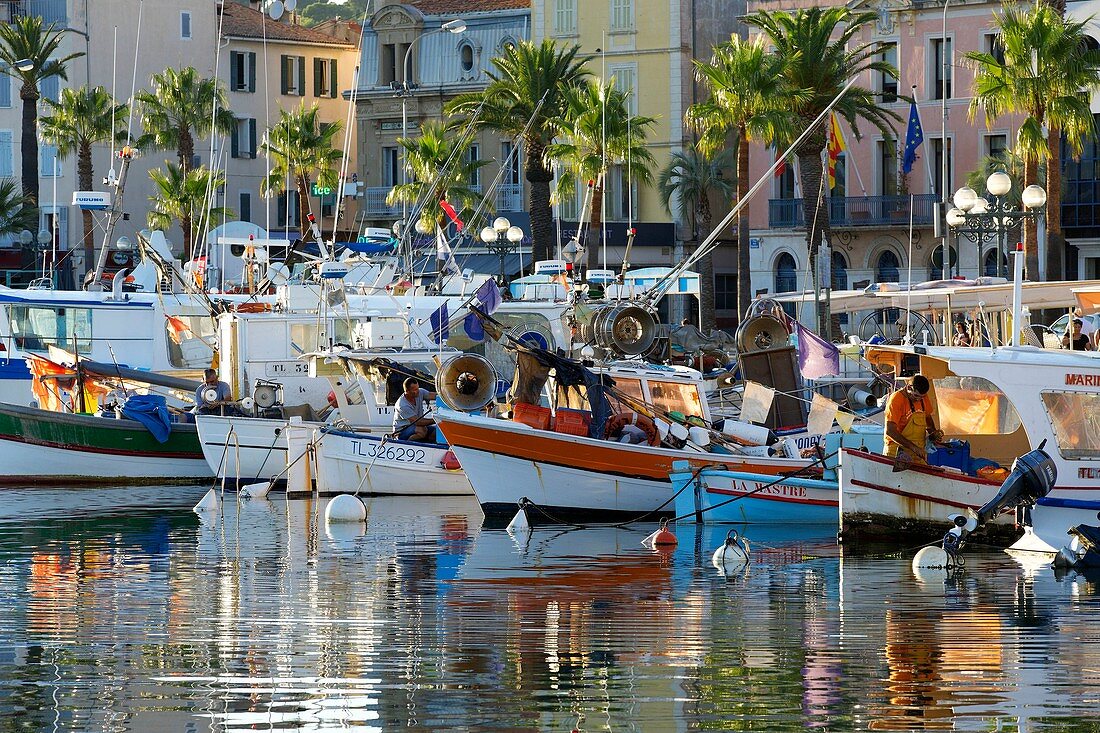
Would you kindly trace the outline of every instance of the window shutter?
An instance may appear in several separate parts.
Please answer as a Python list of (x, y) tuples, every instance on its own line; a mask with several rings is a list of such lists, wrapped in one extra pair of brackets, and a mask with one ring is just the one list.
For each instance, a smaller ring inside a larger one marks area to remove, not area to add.
[(248, 68), (248, 92), (254, 93), (256, 90), (256, 52), (250, 52), (247, 54)]
[(320, 58), (315, 58), (313, 63), (314, 79), (314, 96), (319, 97), (323, 96), (322, 94), (324, 81), (323, 76), (323, 60)]
[(298, 57), (298, 63), (297, 96), (305, 96), (306, 90), (305, 80), (305, 57)]
[(338, 95), (337, 82), (337, 60), (332, 58), (329, 62), (329, 69), (330, 79), (329, 90), (331, 98), (336, 98)]
[(11, 130), (0, 130), (0, 177), (13, 177), (13, 134)]
[(249, 121), (249, 157), (253, 159), (257, 158), (257, 122), (255, 118), (251, 118)]
[(239, 197), (239, 208), (238, 217), (240, 221), (251, 222), (251, 194), (247, 192), (240, 192)]
[(236, 158), (240, 157), (239, 131), (240, 127), (239, 122), (235, 122), (231, 132), (231, 157)]
[(289, 84), (288, 73), (290, 57), (286, 55), (281, 55), (280, 58), (281, 86), (281, 94), (286, 95), (289, 93)]
[(230, 51), (230, 61), (229, 65), (230, 71), (229, 87), (230, 91), (239, 91), (239, 82), (238, 71), (240, 62), (239, 58), (241, 54), (235, 51)]
[[(0, 107), (9, 108), (12, 106), (11, 91), (12, 82), (11, 77), (7, 76), (6, 74), (0, 73)], [(6, 68), (6, 65), (0, 65), (0, 67)]]

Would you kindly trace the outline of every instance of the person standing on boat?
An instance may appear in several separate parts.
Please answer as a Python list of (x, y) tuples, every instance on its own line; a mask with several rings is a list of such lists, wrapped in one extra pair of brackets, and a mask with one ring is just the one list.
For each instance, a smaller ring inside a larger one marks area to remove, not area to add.
[(1083, 320), (1075, 317), (1072, 321), (1071, 331), (1067, 331), (1063, 337), (1061, 345), (1062, 349), (1084, 351), (1090, 351), (1095, 350), (1089, 337), (1082, 333), (1083, 324)]
[(923, 375), (917, 374), (901, 389), (894, 392), (886, 402), (885, 417), (884, 454), (889, 456), (910, 462), (923, 464), (927, 463), (926, 441), (930, 438), (934, 443), (942, 438), (942, 432), (936, 428), (930, 412), (930, 402), (927, 395), (930, 389), (930, 381)]
[[(195, 413), (205, 415), (218, 415), (225, 414), (224, 407), (226, 403), (232, 401), (231, 389), (227, 383), (219, 380), (217, 370), (208, 367), (204, 372), (204, 382), (195, 390)], [(210, 399), (209, 389), (217, 390), (215, 399)]]
[(966, 329), (966, 326), (961, 320), (955, 323), (956, 330), (953, 339), (953, 345), (957, 347), (968, 347), (972, 345), (971, 339)]
[(436, 393), (420, 388), (418, 380), (414, 378), (407, 378), (403, 384), (403, 394), (395, 403), (393, 430), (398, 440), (406, 440), (424, 442), (434, 438), (434, 420), (426, 416), (425, 404), (435, 400)]

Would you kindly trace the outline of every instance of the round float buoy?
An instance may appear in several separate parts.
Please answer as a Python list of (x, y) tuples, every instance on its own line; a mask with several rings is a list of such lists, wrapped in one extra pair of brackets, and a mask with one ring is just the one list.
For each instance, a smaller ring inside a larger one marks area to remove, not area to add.
[(923, 547), (915, 556), (912, 563), (914, 570), (925, 569), (944, 569), (948, 568), (949, 564), (948, 556), (941, 546), (937, 545)]
[(712, 565), (718, 570), (721, 575), (726, 576), (745, 567), (748, 563), (749, 551), (747, 544), (740, 539), (736, 530), (730, 530), (723, 545), (716, 549), (712, 556)]
[(653, 536), (653, 544), (656, 546), (672, 546), (678, 543), (676, 536), (668, 529), (668, 519), (662, 520), (659, 531)]
[(327, 505), (325, 515), (327, 522), (364, 522), (366, 518), (366, 508), (360, 498), (347, 494), (342, 494), (333, 498)]

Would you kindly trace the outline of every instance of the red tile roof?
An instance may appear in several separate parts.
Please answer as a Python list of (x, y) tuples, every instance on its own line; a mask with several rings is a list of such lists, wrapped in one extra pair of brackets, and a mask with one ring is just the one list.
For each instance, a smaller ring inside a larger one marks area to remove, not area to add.
[(532, 0), (405, 0), (405, 4), (416, 8), (426, 15), (458, 15), (464, 13), (530, 8)]
[(280, 42), (321, 44), (339, 46), (355, 46), (349, 42), (315, 30), (287, 22), (273, 20), (261, 11), (253, 9), (233, 0), (226, 0), (222, 5), (222, 33), (225, 37), (262, 39), (266, 36), (268, 41)]

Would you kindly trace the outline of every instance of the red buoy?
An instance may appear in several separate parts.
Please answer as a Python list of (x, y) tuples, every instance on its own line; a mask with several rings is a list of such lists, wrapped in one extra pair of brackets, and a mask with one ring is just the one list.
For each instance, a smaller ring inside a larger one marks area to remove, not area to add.
[(668, 519), (662, 520), (660, 528), (654, 537), (653, 542), (655, 546), (663, 546), (675, 545), (679, 542), (676, 537), (668, 528)]

